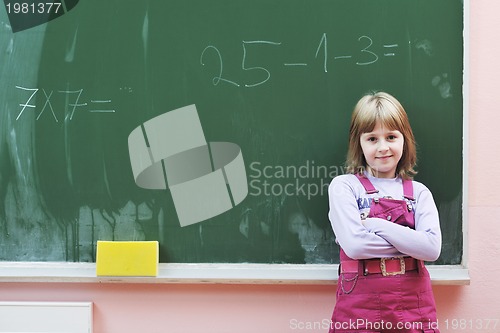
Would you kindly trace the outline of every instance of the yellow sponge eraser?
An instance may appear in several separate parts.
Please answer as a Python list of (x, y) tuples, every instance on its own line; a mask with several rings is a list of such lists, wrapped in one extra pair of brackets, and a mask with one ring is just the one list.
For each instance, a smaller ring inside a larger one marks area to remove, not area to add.
[(159, 247), (158, 241), (97, 241), (96, 276), (158, 276)]

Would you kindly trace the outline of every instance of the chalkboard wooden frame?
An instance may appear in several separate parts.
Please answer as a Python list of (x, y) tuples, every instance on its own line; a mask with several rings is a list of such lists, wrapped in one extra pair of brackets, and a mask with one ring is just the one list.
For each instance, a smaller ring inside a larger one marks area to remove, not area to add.
[[(113, 277), (105, 278), (95, 276), (95, 263), (43, 262), (0, 262), (0, 282), (105, 282), (150, 283), (246, 283), (281, 284), (286, 283), (327, 284), (336, 283), (338, 265), (314, 264), (206, 264), (160, 264), (159, 276), (155, 278), (118, 278)], [(462, 263), (458, 265), (438, 265), (429, 267), (433, 284), (470, 284), (470, 279), (468, 269), (468, 222), (467, 218), (468, 168), (468, 123), (469, 69), (468, 65), (469, 47), (469, 0), (465, 0), (463, 4), (464, 8), (464, 47), (463, 106), (463, 164), (462, 205), (463, 221), (462, 227), (463, 235), (463, 248)]]

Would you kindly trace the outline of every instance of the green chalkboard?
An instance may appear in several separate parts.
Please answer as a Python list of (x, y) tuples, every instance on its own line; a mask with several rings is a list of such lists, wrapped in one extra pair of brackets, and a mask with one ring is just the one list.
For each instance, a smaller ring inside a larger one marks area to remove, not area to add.
[[(46, 22), (14, 33), (6, 9), (1, 8), (0, 111), (0, 261), (51, 261), (94, 262), (97, 240), (159, 240), (161, 262), (190, 263), (336, 263), (339, 255), (329, 221), (327, 187), (332, 178), (343, 173), (350, 115), (357, 100), (369, 90), (385, 90), (398, 98), (408, 111), (418, 143), (418, 180), (426, 184), (433, 193), (440, 212), (444, 246), (438, 264), (458, 264), (462, 262), (463, 70), (463, 1), (457, 0), (207, 0), (107, 1), (71, 1), (71, 10)], [(241, 149), (249, 190), (244, 200), (220, 215), (181, 227), (170, 189), (144, 189), (135, 184), (128, 147), (128, 134), (152, 118), (189, 105), (195, 104), (206, 142), (232, 142)]]

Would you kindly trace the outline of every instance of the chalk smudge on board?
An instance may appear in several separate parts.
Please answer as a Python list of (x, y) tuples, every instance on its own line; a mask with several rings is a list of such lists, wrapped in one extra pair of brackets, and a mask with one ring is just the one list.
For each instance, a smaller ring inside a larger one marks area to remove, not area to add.
[(449, 79), (449, 77), (447, 73), (443, 73), (443, 74), (435, 76), (433, 78), (431, 82), (432, 86), (437, 87), (439, 92), (441, 96), (441, 97), (445, 99), (453, 97), (452, 93), (451, 92), (451, 85)]
[(431, 41), (427, 39), (425, 39), (423, 40), (418, 41), (415, 43), (415, 47), (417, 50), (421, 50), (428, 56), (433, 56), (433, 46)]
[(78, 26), (75, 30), (72, 40), (71, 44), (67, 49), (67, 51), (65, 57), (65, 61), (68, 62), (73, 62), (75, 57), (76, 41), (77, 41), (78, 31)]

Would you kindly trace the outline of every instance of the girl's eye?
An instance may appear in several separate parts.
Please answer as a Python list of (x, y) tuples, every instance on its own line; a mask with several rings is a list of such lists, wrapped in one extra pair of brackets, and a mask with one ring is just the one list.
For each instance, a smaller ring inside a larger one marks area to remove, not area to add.
[(369, 137), (368, 140), (370, 142), (375, 142), (376, 140), (376, 138), (374, 137)]
[(392, 140), (391, 141), (397, 138), (396, 137), (395, 135), (390, 135), (389, 137), (388, 135), (388, 140)]

